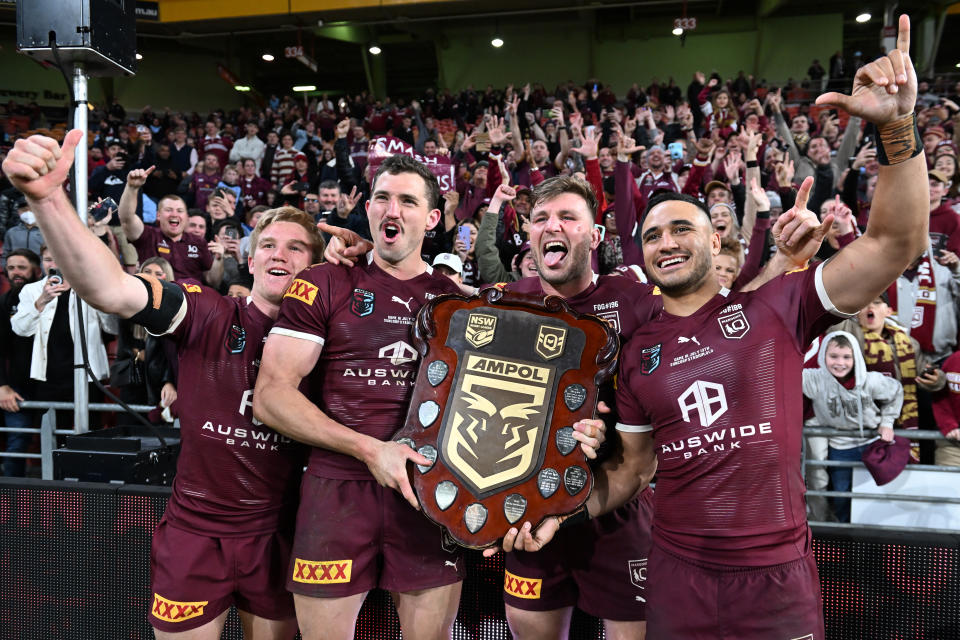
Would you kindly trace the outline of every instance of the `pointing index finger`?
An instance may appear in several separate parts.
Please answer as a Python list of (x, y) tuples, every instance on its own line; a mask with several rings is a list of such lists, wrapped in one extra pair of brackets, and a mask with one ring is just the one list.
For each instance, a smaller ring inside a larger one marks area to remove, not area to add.
[(897, 44), (897, 48), (904, 54), (909, 54), (910, 40), (910, 20), (908, 14), (902, 14), (899, 19)]
[(802, 210), (806, 209), (810, 193), (814, 180), (812, 177), (807, 177), (801, 185), (796, 196), (795, 207), (798, 210)]

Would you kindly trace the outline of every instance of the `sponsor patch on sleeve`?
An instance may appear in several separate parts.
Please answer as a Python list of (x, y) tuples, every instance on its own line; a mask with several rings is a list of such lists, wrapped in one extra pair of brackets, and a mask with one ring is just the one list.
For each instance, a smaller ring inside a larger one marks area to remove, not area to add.
[(327, 584), (348, 583), (351, 579), (352, 560), (313, 561), (295, 558), (292, 581), (309, 584)]
[(174, 623), (182, 622), (197, 617), (202, 616), (204, 612), (204, 608), (208, 603), (208, 601), (196, 602), (179, 602), (166, 599), (158, 594), (154, 593), (152, 612), (153, 616), (164, 621)]
[(312, 305), (317, 295), (317, 285), (298, 278), (292, 282), (283, 297), (292, 297), (308, 305)]
[(183, 288), (188, 292), (193, 293), (200, 293), (202, 290), (201, 286), (194, 284), (182, 284)]

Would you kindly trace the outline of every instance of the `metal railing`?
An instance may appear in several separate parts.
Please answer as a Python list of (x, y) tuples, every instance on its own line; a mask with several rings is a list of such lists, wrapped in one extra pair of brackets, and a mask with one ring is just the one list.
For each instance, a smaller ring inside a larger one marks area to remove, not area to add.
[[(807, 489), (806, 493), (807, 497), (835, 497), (944, 504), (960, 504), (960, 498), (889, 493), (878, 494), (849, 491), (840, 491)], [(807, 458), (807, 437), (851, 437), (852, 431), (820, 427), (806, 427), (802, 430), (804, 435), (803, 472), (805, 480), (808, 467), (827, 467), (864, 468), (862, 461), (811, 460)], [(810, 524), (823, 528), (865, 530), (897, 532), (913, 532), (957, 534), (957, 530), (922, 527), (885, 525), (858, 523), (845, 523), (809, 519)], [(893, 434), (912, 440), (946, 440), (945, 436), (937, 430), (908, 430), (896, 429)], [(941, 472), (960, 473), (960, 466), (951, 466), (916, 464), (908, 464), (906, 469), (923, 472), (936, 471)]]
[[(45, 410), (42, 416), (40, 427), (6, 427), (0, 428), (0, 433), (40, 434), (40, 453), (25, 453), (0, 451), (0, 458), (24, 458), (41, 460), (41, 478), (45, 480), (53, 480), (53, 452), (56, 448), (56, 435), (75, 435), (86, 432), (78, 425), (71, 429), (56, 429), (56, 410), (73, 412), (75, 407), (74, 402), (36, 401), (24, 401), (19, 403), (20, 410)], [(121, 405), (110, 403), (90, 403), (87, 407), (87, 411), (99, 411), (126, 412)], [(129, 405), (131, 409), (139, 413), (148, 413), (156, 407), (149, 405)]]

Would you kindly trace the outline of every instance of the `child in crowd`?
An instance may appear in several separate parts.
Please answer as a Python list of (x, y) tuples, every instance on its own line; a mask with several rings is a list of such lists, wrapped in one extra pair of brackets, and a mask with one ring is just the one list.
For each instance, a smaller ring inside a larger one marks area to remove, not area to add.
[[(812, 402), (817, 424), (824, 427), (852, 431), (850, 436), (829, 437), (828, 460), (859, 461), (866, 446), (879, 437), (888, 442), (893, 440), (893, 425), (901, 410), (903, 402), (903, 387), (897, 380), (876, 372), (868, 372), (856, 338), (847, 332), (837, 331), (827, 334), (822, 341), (818, 359), (819, 368), (803, 369), (803, 392)], [(829, 474), (835, 491), (849, 491), (852, 483), (852, 469), (848, 467), (830, 467)], [(850, 518), (850, 498), (837, 498), (832, 501), (834, 513), (839, 521), (848, 522)]]

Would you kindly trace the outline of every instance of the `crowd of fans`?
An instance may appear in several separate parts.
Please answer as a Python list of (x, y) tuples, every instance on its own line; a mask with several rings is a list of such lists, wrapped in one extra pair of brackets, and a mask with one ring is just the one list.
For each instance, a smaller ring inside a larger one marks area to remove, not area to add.
[[(804, 83), (771, 88), (742, 73), (733, 79), (696, 72), (686, 88), (670, 82), (632, 87), (621, 97), (598, 80), (562, 84), (551, 90), (537, 84), (437, 92), (431, 89), (410, 102), (361, 94), (301, 99), (271, 96), (265, 105), (202, 115), (145, 109), (129, 114), (116, 102), (92, 117), (89, 152), (89, 225), (131, 273), (142, 270), (167, 279), (193, 278), (232, 296), (249, 296), (248, 236), (264, 210), (291, 203), (324, 222), (370, 237), (364, 205), (369, 195), (370, 140), (386, 135), (403, 141), (424, 157), (442, 156), (453, 165), (455, 184), (436, 205), (445, 213), (424, 243), (424, 259), (469, 287), (517, 279), (536, 273), (527, 242), (532, 186), (557, 174), (578, 174), (591, 184), (601, 205), (597, 220), (605, 236), (592, 258), (595, 271), (643, 279), (642, 260), (634, 233), (638, 217), (654, 193), (679, 190), (705, 200), (723, 244), (714, 266), (722, 285), (737, 289), (757, 275), (777, 245), (770, 231), (779, 214), (793, 206), (799, 184), (809, 176), (814, 180), (808, 209), (835, 218), (817, 258), (824, 261), (858, 236), (866, 226), (879, 168), (873, 130), (854, 117), (812, 105), (826, 73), (815, 60)], [(942, 464), (960, 465), (960, 358), (957, 354), (957, 299), (960, 295), (960, 169), (960, 85), (940, 79), (920, 82), (917, 117), (930, 170), (930, 246), (887, 293), (841, 327), (847, 337), (829, 344), (854, 353), (846, 370), (829, 368), (830, 348), (811, 348), (810, 365), (832, 373), (812, 395), (836, 399), (813, 403), (807, 424), (857, 430), (850, 438), (810, 439), (809, 458), (856, 458), (877, 436), (890, 441), (893, 428), (939, 428), (946, 437), (932, 453), (911, 449), (914, 462), (924, 455)], [(0, 401), (8, 427), (30, 424), (15, 399), (69, 399), (72, 341), (72, 308), (55, 302), (70, 287), (57, 272), (31, 212), (18, 192), (0, 183), (0, 230), (3, 234), (3, 278)], [(168, 419), (175, 415), (176, 379), (161, 344), (137, 326), (88, 317), (95, 373), (116, 387), (128, 401), (155, 403)], [(860, 393), (860, 403), (844, 402), (843, 395), (864, 385), (859, 365), (895, 381), (900, 398)], [(517, 188), (517, 197), (498, 214), (485, 215), (492, 194), (504, 182)], [(101, 329), (120, 335), (110, 373)], [(827, 472), (815, 467), (807, 480), (812, 488), (827, 488)], [(832, 472), (833, 488), (849, 488), (849, 469)], [(7, 434), (8, 451), (25, 451), (29, 439)], [(5, 474), (23, 474), (23, 459), (6, 458)], [(847, 515), (842, 504), (833, 506), (841, 518)]]

